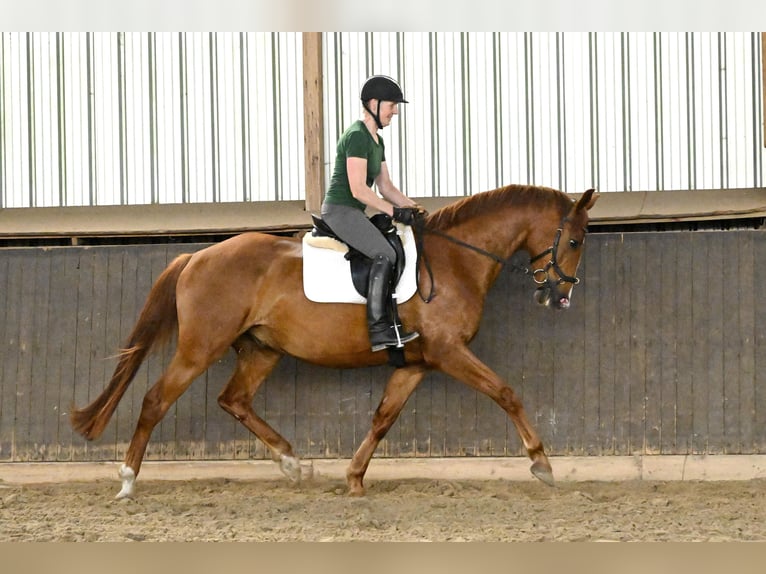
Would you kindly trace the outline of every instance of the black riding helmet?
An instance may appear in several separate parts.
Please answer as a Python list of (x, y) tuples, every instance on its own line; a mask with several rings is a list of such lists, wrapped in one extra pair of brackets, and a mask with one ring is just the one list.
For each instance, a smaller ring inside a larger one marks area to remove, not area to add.
[(383, 128), (379, 118), (379, 107), (377, 113), (373, 113), (368, 105), (369, 99), (376, 99), (380, 101), (389, 101), (397, 103), (409, 103), (404, 97), (401, 87), (395, 80), (387, 76), (381, 75), (375, 75), (367, 79), (362, 88), (360, 96), (364, 107), (374, 118), (379, 129)]

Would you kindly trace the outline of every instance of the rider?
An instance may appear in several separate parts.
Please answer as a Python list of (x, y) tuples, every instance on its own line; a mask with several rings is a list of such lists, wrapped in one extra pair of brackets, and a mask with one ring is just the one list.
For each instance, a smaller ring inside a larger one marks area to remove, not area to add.
[[(338, 142), (333, 174), (321, 208), (322, 218), (340, 239), (373, 260), (369, 276), (367, 300), (367, 319), (372, 352), (392, 346), (400, 347), (419, 336), (418, 332), (402, 332), (395, 323), (391, 307), (392, 284), (396, 254), (383, 235), (364, 214), (368, 206), (393, 217), (395, 221), (410, 225), (426, 214), (425, 210), (407, 197), (392, 183), (386, 163), (384, 142), (378, 131), (390, 124), (394, 115), (398, 114), (398, 104), (407, 102), (399, 85), (391, 77), (376, 75), (366, 80), (361, 91), (363, 118), (356, 121), (343, 133)], [(380, 196), (372, 190), (373, 183), (377, 186)]]

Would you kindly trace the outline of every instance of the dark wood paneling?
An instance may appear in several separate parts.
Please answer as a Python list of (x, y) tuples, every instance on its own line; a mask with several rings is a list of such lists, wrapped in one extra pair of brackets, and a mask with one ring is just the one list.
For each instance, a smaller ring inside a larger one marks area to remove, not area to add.
[(2, 344), (3, 362), (0, 366), (0, 394), (0, 453), (4, 461), (13, 460), (17, 457), (15, 450), (17, 445), (15, 427), (17, 398), (16, 385), (18, 380), (17, 375), (17, 368), (20, 356), (19, 331), (21, 320), (20, 298), (23, 291), (21, 276), (21, 270), (24, 258), (21, 254), (14, 252), (2, 257), (3, 263), (0, 267), (4, 273), (0, 281), (3, 288), (2, 296), (4, 300), (0, 306), (4, 313), (4, 324), (2, 330), (4, 337)]
[[(766, 450), (766, 326), (760, 289), (766, 282), (766, 234), (754, 231), (611, 234), (590, 235), (570, 310), (562, 313), (536, 307), (531, 298), (534, 287), (528, 277), (505, 269), (488, 295), (486, 313), (471, 349), (517, 392), (549, 453), (579, 455), (719, 453), (757, 453)], [(171, 355), (172, 345), (142, 366), (103, 437), (91, 444), (72, 434), (67, 417), (71, 403), (83, 405), (103, 390), (153, 281), (177, 254), (205, 246), (164, 244), (108, 247), (0, 250), (0, 460), (120, 460), (130, 440), (144, 395), (160, 376)], [(282, 360), (255, 397), (254, 408), (306, 458), (350, 457), (366, 434), (392, 368), (386, 367), (340, 371), (312, 366), (288, 357)], [(509, 418), (494, 402), (441, 373), (430, 373), (418, 388), (375, 455), (380, 456), (517, 456), (525, 452)], [(230, 352), (199, 377), (155, 429), (146, 458), (183, 460), (270, 458), (264, 446), (217, 406), (217, 397), (233, 372), (235, 357)]]

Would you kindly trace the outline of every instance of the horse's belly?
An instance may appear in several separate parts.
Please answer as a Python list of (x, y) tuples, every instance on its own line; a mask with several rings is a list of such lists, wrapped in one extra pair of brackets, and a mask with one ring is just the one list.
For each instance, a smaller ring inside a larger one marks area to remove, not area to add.
[(315, 304), (311, 306), (327, 307), (326, 311), (314, 311), (311, 315), (296, 313), (294, 322), (291, 329), (288, 321), (277, 321), (278, 327), (259, 326), (250, 330), (254, 337), (264, 345), (310, 363), (333, 368), (345, 368), (376, 365), (387, 362), (386, 353), (371, 353), (369, 339), (363, 309), (354, 314), (359, 316), (352, 319), (348, 313), (333, 313), (332, 309), (336, 309), (343, 306), (327, 304)]

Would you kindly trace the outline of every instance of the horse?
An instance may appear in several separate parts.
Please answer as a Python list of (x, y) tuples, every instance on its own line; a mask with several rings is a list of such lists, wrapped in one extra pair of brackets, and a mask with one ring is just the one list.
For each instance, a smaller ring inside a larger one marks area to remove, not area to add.
[[(152, 430), (192, 382), (231, 347), (236, 353), (235, 371), (218, 396), (218, 404), (261, 440), (290, 482), (300, 481), (300, 464), (291, 444), (253, 410), (253, 397), (283, 355), (331, 368), (351, 368), (386, 364), (389, 355), (384, 351), (372, 352), (368, 340), (364, 305), (311, 302), (303, 291), (301, 239), (247, 231), (191, 254), (179, 255), (165, 268), (151, 289), (107, 386), (97, 398), (81, 409), (73, 408), (69, 417), (73, 428), (90, 441), (99, 438), (146, 356), (175, 336), (176, 349), (165, 371), (145, 395), (136, 427), (118, 474), (123, 486), (115, 498), (134, 497), (136, 481)], [(429, 297), (413, 297), (399, 305), (399, 318), (408, 330), (419, 331), (420, 337), (404, 346), (404, 365), (395, 369), (388, 380), (368, 432), (353, 455), (346, 472), (347, 493), (356, 497), (366, 493), (363, 480), (376, 447), (396, 420), (409, 397), (427, 373), (437, 369), (493, 399), (511, 418), (532, 463), (530, 472), (545, 484), (554, 485), (553, 471), (538, 434), (528, 420), (522, 402), (511, 387), (469, 350), (468, 344), (477, 333), (487, 293), (504, 265), (521, 249), (532, 255), (530, 262), (536, 303), (555, 309), (569, 308), (589, 220), (589, 212), (599, 195), (591, 188), (575, 200), (560, 190), (540, 186), (510, 185), (463, 198), (429, 214), (419, 228), (419, 279), (431, 293)]]

